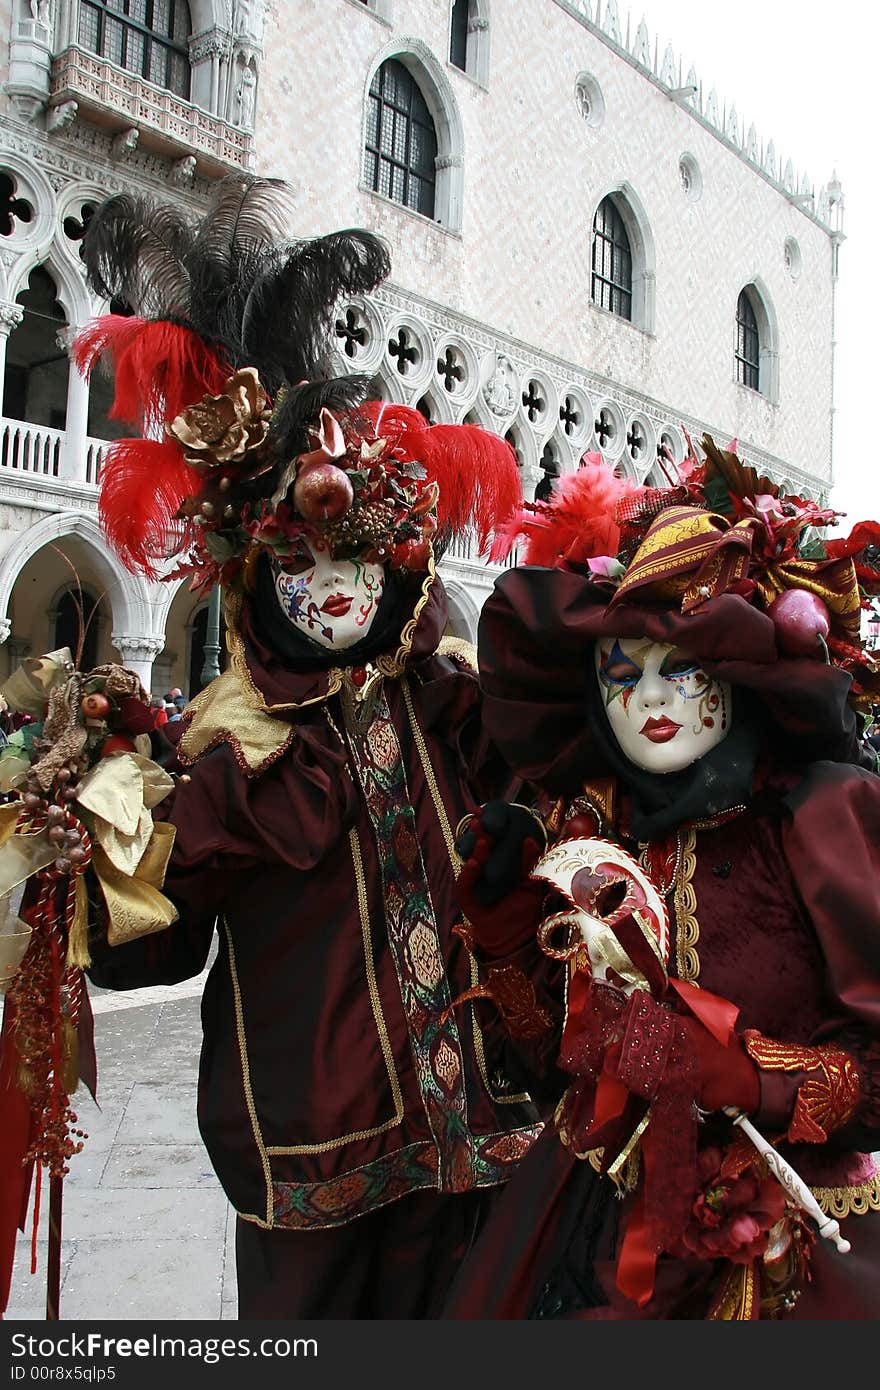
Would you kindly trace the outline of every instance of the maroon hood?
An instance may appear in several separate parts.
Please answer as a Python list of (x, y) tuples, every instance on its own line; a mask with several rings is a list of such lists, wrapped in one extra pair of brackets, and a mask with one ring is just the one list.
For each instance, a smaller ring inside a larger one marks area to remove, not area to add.
[[(247, 667), (252, 680), (267, 706), (295, 707), (308, 702), (320, 701), (327, 695), (336, 668), (333, 653), (328, 652), (326, 664), (311, 662), (300, 669), (282, 659), (257, 632), (250, 608), (252, 600), (244, 599), (238, 621), (238, 628), (244, 644)], [(401, 621), (393, 636), (375, 656), (392, 657), (400, 668), (410, 668), (434, 654), (444, 630), (448, 614), (447, 596), (441, 580), (435, 575), (414, 586), (412, 600), (404, 605)], [(416, 621), (414, 631), (406, 631), (415, 616)]]

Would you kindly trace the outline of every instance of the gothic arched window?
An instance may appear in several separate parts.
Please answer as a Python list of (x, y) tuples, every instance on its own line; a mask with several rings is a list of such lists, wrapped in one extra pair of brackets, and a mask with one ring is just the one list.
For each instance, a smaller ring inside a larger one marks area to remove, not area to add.
[(756, 315), (747, 291), (743, 290), (739, 294), (736, 311), (736, 336), (735, 355), (736, 377), (737, 382), (755, 390), (759, 390), (760, 372), (760, 337)]
[(188, 40), (191, 34), (191, 18), (186, 0), (80, 0), (78, 40), (82, 47), (187, 101), (190, 95), (190, 70)]
[(364, 164), (366, 181), (373, 190), (402, 205), (429, 217), (434, 217), (437, 143), (435, 126), (424, 98), (414, 78), (402, 63), (390, 58), (377, 69), (369, 90)]
[(610, 195), (599, 204), (593, 222), (591, 299), (594, 303), (628, 320), (632, 320), (632, 257), (629, 238), (622, 218)]
[(449, 59), (452, 64), (463, 71), (467, 71), (468, 43), (468, 27), (471, 5), (470, 0), (453, 0), (450, 21), (450, 52)]

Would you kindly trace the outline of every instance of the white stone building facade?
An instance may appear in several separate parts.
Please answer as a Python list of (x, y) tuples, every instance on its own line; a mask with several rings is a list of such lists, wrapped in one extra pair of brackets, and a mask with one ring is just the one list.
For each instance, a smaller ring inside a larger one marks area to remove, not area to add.
[[(656, 478), (659, 446), (682, 458), (686, 436), (707, 430), (771, 476), (817, 498), (829, 492), (832, 452), (834, 296), (842, 228), (842, 193), (834, 178), (820, 187), (737, 117), (734, 92), (725, 98), (605, 0), (0, 0), (0, 570), (0, 678), (25, 652), (46, 650), (71, 634), (74, 570), (92, 610), (88, 653), (96, 660), (124, 659), (151, 689), (198, 689), (205, 611), (185, 589), (129, 576), (107, 550), (96, 523), (96, 488), (107, 428), (107, 383), (86, 387), (66, 360), (71, 334), (104, 308), (85, 288), (77, 247), (91, 207), (112, 191), (141, 191), (199, 208), (213, 180), (239, 168), (288, 179), (293, 186), (296, 236), (360, 224), (388, 238), (393, 278), (371, 299), (338, 306), (338, 365), (371, 374), (383, 395), (418, 406), (434, 421), (475, 421), (508, 436), (518, 452), (526, 495), (544, 495), (554, 476), (573, 470), (586, 450), (598, 450), (631, 476)], [(479, 608), (496, 574), (461, 545), (443, 561), (456, 634), (474, 639)]]

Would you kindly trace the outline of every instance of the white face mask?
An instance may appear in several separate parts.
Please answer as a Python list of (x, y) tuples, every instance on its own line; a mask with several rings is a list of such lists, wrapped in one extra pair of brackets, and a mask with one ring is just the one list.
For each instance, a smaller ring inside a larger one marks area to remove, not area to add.
[(678, 647), (641, 638), (598, 638), (595, 646), (595, 666), (608, 721), (621, 750), (634, 765), (650, 772), (667, 773), (680, 771), (699, 759), (721, 742), (729, 731), (732, 714), (731, 685), (707, 677), (697, 660)]
[(327, 550), (311, 542), (309, 548), (312, 562), (303, 567), (300, 559), (296, 571), (282, 568), (280, 562), (274, 562), (276, 595), (281, 609), (292, 625), (313, 641), (325, 648), (343, 650), (361, 640), (370, 631), (385, 585), (385, 568), (383, 564), (351, 559), (335, 561)]

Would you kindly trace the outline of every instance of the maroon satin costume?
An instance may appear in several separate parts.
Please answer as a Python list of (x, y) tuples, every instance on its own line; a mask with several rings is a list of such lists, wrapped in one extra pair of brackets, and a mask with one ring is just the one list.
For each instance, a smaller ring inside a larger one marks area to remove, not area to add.
[[(880, 1148), (880, 777), (845, 761), (853, 730), (843, 709), (848, 677), (816, 661), (778, 658), (767, 617), (733, 595), (719, 597), (692, 616), (624, 605), (607, 614), (601, 590), (573, 572), (519, 569), (502, 576), (481, 614), (480, 661), (487, 723), (514, 768), (553, 794), (574, 798), (586, 779), (609, 772), (584, 723), (586, 681), (593, 679), (592, 640), (599, 634), (646, 635), (699, 653), (707, 672), (734, 685), (757, 693), (764, 704), (767, 738), (751, 798), (728, 815), (676, 827), (683, 856), (677, 889), (667, 897), (672, 935), (669, 971), (739, 1005), (738, 1030), (755, 1029), (797, 1055), (797, 1047), (833, 1044), (845, 1050), (859, 1072), (858, 1101), (847, 1122), (829, 1132), (826, 1142), (779, 1143), (779, 1148), (831, 1213), (838, 1216), (853, 1250), (842, 1255), (825, 1239), (814, 1240), (808, 1278), (787, 1318), (874, 1319), (880, 1315), (880, 1185), (872, 1153)], [(641, 1310), (615, 1288), (615, 1262), (634, 1195), (618, 1200), (610, 1180), (564, 1145), (550, 1123), (506, 1189), (454, 1287), (444, 1315), (453, 1318), (705, 1318), (720, 1279), (720, 1262), (659, 1257), (653, 1299)], [(761, 1106), (750, 1118), (768, 1138), (787, 1134), (805, 1072), (760, 1066)], [(698, 1127), (702, 1143), (730, 1143), (732, 1125), (717, 1115)], [(645, 847), (625, 838), (626, 798), (613, 831), (636, 855)], [(558, 1076), (559, 1092), (571, 1078)]]
[(235, 728), (220, 732), (178, 785), (169, 816), (177, 832), (164, 890), (181, 915), (169, 930), (104, 952), (91, 977), (115, 989), (180, 980), (203, 969), (217, 918), (221, 948), (205, 987), (198, 1111), (200, 1129), (219, 1178), (239, 1215), (240, 1316), (270, 1317), (430, 1317), (470, 1240), (484, 1204), (476, 1194), (505, 1182), (540, 1130), (536, 1109), (505, 1073), (505, 1037), (485, 1004), (481, 1031), (473, 1005), (445, 1013), (452, 1000), (474, 983), (475, 964), (458, 936), (453, 835), (460, 817), (509, 781), (499, 757), (481, 735), (478, 681), (461, 658), (436, 653), (447, 612), (442, 583), (434, 579), (417, 602), (418, 626), (397, 672), (386, 675), (366, 718), (346, 710), (326, 667), (298, 673), (284, 666), (251, 632), (244, 612), (248, 677), (268, 705), (287, 707), (277, 715), (285, 742), (256, 772), (244, 761)]

